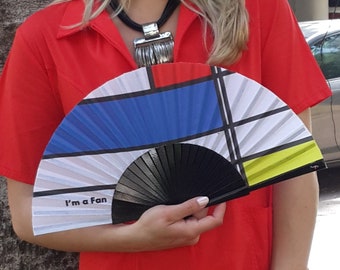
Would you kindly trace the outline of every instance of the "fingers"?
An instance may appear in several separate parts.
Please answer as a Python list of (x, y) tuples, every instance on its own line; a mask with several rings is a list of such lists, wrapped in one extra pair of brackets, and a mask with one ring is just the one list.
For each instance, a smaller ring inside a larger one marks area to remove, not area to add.
[(189, 216), (191, 216), (200, 211), (207, 205), (209, 201), (209, 197), (198, 197), (186, 201), (180, 204), (167, 207), (166, 212), (167, 210), (167, 217), (169, 222), (175, 222), (183, 219)]
[(195, 218), (195, 214), (191, 220), (192, 224), (191, 223), (192, 228), (190, 229), (196, 231), (196, 233), (200, 234), (215, 228), (223, 224), (224, 217), (226, 208), (226, 205), (227, 204), (224, 203), (217, 205), (214, 209), (213, 213), (210, 215), (205, 215), (204, 217), (200, 217), (199, 219)]
[[(199, 197), (197, 198), (191, 199), (181, 204), (173, 206), (168, 207), (163, 211), (166, 216), (169, 223), (173, 227), (181, 228), (182, 231), (188, 231), (198, 236), (202, 233), (222, 225), (226, 208), (226, 204), (224, 203), (217, 205), (214, 209), (211, 215), (208, 215), (207, 210), (203, 208), (208, 204), (208, 197)], [(191, 218), (185, 218), (189, 216)]]
[(209, 201), (207, 197), (198, 197), (189, 200), (177, 205), (166, 206), (164, 205), (155, 206), (144, 213), (139, 220), (131, 225), (134, 236), (135, 234), (134, 240), (138, 247), (138, 249), (145, 250), (158, 250), (190, 245), (196, 244), (199, 240), (201, 234), (222, 224), (226, 207), (224, 203), (216, 206), (211, 214), (208, 215), (205, 207)]
[(198, 220), (203, 218), (207, 216), (209, 210), (207, 207), (203, 209), (198, 212), (197, 212), (192, 215), (194, 218), (198, 219)]

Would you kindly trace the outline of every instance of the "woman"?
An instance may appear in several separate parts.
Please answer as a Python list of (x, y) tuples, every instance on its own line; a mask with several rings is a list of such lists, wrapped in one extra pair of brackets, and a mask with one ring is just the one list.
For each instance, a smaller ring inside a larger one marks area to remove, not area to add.
[[(307, 269), (307, 265), (316, 215), (318, 192), (316, 174), (310, 174), (253, 192), (248, 196), (212, 207), (207, 211), (202, 208), (209, 202), (206, 197), (193, 198), (179, 205), (154, 207), (145, 213), (133, 224), (99, 226), (37, 236), (33, 236), (31, 212), (32, 188), (41, 155), (51, 135), (64, 116), (87, 94), (110, 79), (137, 68), (134, 53), (133, 40), (144, 35), (127, 25), (123, 18), (114, 15), (121, 10), (119, 3), (128, 17), (138, 24), (158, 21), (167, 5), (166, 0), (139, 0), (123, 1), (110, 5), (110, 1), (71, 0), (58, 2), (34, 14), (19, 28), (0, 81), (0, 122), (6, 131), (2, 136), (0, 144), (0, 174), (7, 177), (9, 201), (13, 225), (17, 234), (24, 240), (53, 249), (81, 252), (80, 269), (227, 269), (237, 270), (246, 269), (298, 270)], [(221, 0), (217, 1), (184, 1), (169, 12), (170, 16), (159, 27), (161, 32), (169, 31), (174, 37), (173, 54), (165, 61), (204, 63), (219, 65), (242, 74), (255, 80), (270, 89), (287, 103), (310, 129), (310, 113), (309, 108), (329, 96), (330, 92), (303, 38), (286, 0)]]

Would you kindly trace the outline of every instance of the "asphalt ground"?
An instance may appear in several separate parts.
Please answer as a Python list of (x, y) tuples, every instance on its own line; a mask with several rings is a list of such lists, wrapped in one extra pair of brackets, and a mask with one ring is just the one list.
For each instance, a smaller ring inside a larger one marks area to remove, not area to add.
[(340, 270), (340, 168), (336, 169), (332, 168), (321, 172), (318, 174), (320, 187), (320, 200), (316, 226), (314, 237), (309, 264), (309, 270)]

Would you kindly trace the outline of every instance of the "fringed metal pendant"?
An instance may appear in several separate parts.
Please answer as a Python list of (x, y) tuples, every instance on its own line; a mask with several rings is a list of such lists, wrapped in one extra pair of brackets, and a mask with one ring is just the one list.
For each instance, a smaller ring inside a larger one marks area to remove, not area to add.
[(173, 61), (173, 55), (174, 41), (171, 33), (169, 32), (160, 33), (156, 22), (142, 25), (144, 36), (143, 38), (137, 38), (134, 40), (135, 54), (135, 61), (139, 67), (148, 66), (157, 64), (168, 63)]
[[(139, 24), (130, 19), (123, 9), (118, 14), (119, 19), (130, 28), (135, 30), (144, 34), (144, 38), (138, 38), (134, 40), (135, 56), (135, 61), (139, 67), (154, 65), (155, 64), (168, 63), (173, 61), (173, 55), (174, 41), (171, 32), (159, 33), (159, 27), (162, 27), (165, 23), (170, 17), (180, 3), (180, 0), (168, 0), (168, 1), (162, 14), (158, 21), (150, 23), (144, 24)], [(113, 10), (116, 11), (120, 8), (117, 0), (111, 0), (110, 5)]]

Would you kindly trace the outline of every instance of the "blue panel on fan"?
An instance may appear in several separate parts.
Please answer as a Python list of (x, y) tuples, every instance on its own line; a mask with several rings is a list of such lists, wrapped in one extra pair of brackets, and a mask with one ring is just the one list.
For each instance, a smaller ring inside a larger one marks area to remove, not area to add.
[(106, 150), (112, 151), (116, 149), (120, 151), (138, 147), (148, 146), (175, 140), (209, 132), (221, 128), (223, 123), (213, 81), (207, 81), (167, 91), (155, 92), (145, 95), (102, 102), (80, 104), (66, 117), (55, 133), (45, 151), (44, 155), (65, 155), (84, 152), (102, 152)]

